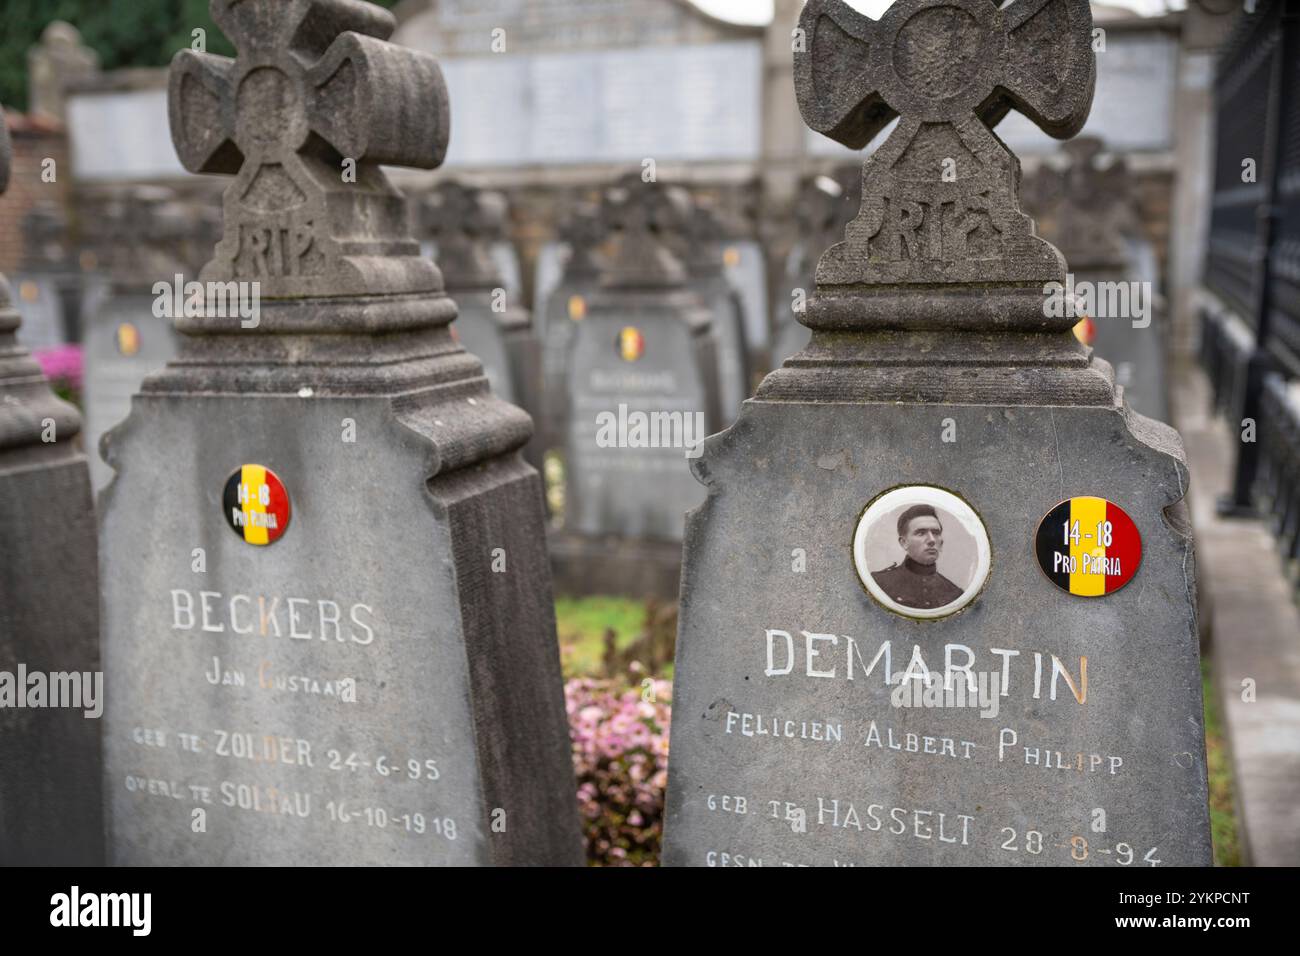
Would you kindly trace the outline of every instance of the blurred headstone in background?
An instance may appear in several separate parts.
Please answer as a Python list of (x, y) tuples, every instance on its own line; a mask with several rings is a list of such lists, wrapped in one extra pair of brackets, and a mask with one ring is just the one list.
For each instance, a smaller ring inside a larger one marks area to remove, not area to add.
[(681, 246), (691, 212), (690, 197), (682, 190), (644, 181), (634, 173), (608, 189), (602, 211), (610, 228), (617, 232), (616, 249), (571, 338), (567, 375), (564, 528), (551, 539), (557, 592), (573, 594), (605, 593), (644, 597), (675, 597), (680, 576), (681, 544), (686, 512), (703, 502), (703, 492), (688, 471), (688, 455), (720, 422), (717, 346), (710, 312), (689, 285), (686, 269), (669, 248)]
[(28, 96), (30, 114), (62, 121), (66, 120), (66, 88), (69, 84), (86, 82), (96, 76), (99, 70), (99, 58), (96, 52), (83, 44), (80, 32), (72, 24), (55, 19), (43, 30), (40, 42), (29, 48), (27, 53), (29, 81)]
[(797, 235), (787, 254), (772, 305), (772, 367), (779, 367), (784, 360), (807, 345), (811, 332), (798, 319), (812, 293), (816, 263), (827, 248), (843, 239), (845, 228), (857, 213), (861, 197), (861, 168), (856, 166), (842, 168), (835, 176), (819, 175), (805, 182), (796, 220)]
[(563, 246), (555, 245), (559, 255), (548, 261), (563, 262), (556, 282), (551, 284), (542, 305), (540, 332), (544, 337), (543, 359), (547, 417), (544, 440), (547, 448), (563, 445), (567, 418), (567, 383), (571, 342), (576, 325), (585, 319), (590, 299), (598, 287), (602, 268), (602, 258), (598, 249), (607, 237), (607, 226), (597, 203), (581, 202), (575, 203), (559, 230)]
[(22, 226), (24, 253), (19, 270), (13, 275), (12, 284), (16, 294), (14, 303), (23, 319), (18, 335), (18, 342), (30, 351), (47, 350), (65, 344), (79, 341), (81, 337), (81, 319), (82, 279), (70, 241), (66, 216), (60, 204), (52, 200), (38, 200), (23, 217)]
[(1061, 145), (1067, 163), (1061, 169), (1045, 163), (1024, 180), (1023, 206), (1039, 222), (1039, 233), (1061, 251), (1069, 264), (1073, 287), (1089, 308), (1075, 333), (1115, 368), (1117, 382), (1134, 410), (1161, 421), (1170, 421), (1167, 386), (1168, 327), (1156, 250), (1143, 232), (1132, 185), (1132, 174), (1123, 156), (1113, 155), (1103, 163), (1104, 143), (1096, 137), (1082, 136)]
[[(93, 485), (97, 492), (110, 482), (113, 472), (98, 453), (100, 437), (128, 416), (132, 401), (146, 375), (163, 367), (174, 356), (177, 345), (174, 323), (177, 294), (184, 303), (184, 284), (198, 276), (185, 254), (204, 230), (194, 222), (194, 214), (176, 201), (173, 193), (166, 188), (138, 186), (128, 190), (102, 207), (102, 214), (89, 228), (96, 241), (97, 255), (108, 276), (108, 290), (96, 299), (84, 333), (84, 414)], [(155, 292), (157, 283), (165, 283), (165, 291)]]
[(503, 254), (501, 234), (507, 213), (505, 197), (501, 193), (487, 191), (449, 180), (422, 198), (419, 204), (421, 233), (430, 239), (431, 251), (442, 270), (446, 289), (459, 310), (452, 332), (464, 348), (481, 360), (492, 391), (504, 400), (526, 409), (535, 421), (534, 435), (524, 455), (540, 471), (543, 422), (545, 418), (540, 345), (532, 327), (531, 318), (520, 297), (508, 287), (506, 269), (513, 258)]
[(727, 232), (716, 208), (706, 200), (694, 199), (682, 236), (681, 250), (692, 288), (712, 314), (712, 329), (717, 341), (720, 409), (724, 425), (734, 420), (742, 403), (750, 394), (750, 346), (746, 328), (743, 300), (727, 276), (725, 239)]

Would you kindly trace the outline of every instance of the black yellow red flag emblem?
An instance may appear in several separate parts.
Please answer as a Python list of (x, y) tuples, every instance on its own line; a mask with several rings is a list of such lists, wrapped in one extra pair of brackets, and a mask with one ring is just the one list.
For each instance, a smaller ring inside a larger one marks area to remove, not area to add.
[(1058, 587), (1070, 594), (1087, 597), (1100, 597), (1113, 593), (1126, 585), (1136, 575), (1142, 554), (1141, 538), (1136, 526), (1126, 512), (1114, 503), (1099, 497), (1079, 496), (1060, 503), (1045, 516), (1037, 529), (1035, 547), (1037, 560), (1044, 574)]
[(272, 544), (283, 535), (289, 523), (291, 511), (289, 496), (279, 477), (271, 470), (262, 465), (246, 464), (237, 469), (228, 479), (223, 492), (223, 506), (227, 524), (247, 543), (260, 546)]
[(638, 360), (644, 354), (645, 346), (644, 337), (636, 327), (626, 326), (620, 332), (616, 344), (619, 355), (624, 360), (630, 362)]

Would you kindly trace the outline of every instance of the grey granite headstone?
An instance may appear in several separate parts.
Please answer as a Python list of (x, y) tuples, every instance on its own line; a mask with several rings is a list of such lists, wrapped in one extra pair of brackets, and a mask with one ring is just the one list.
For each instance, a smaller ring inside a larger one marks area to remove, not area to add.
[(1160, 284), (1154, 249), (1142, 232), (1128, 165), (1121, 155), (1102, 165), (1103, 142), (1095, 137), (1081, 136), (1061, 146), (1068, 162), (1061, 171), (1044, 164), (1026, 185), (1025, 207), (1040, 223), (1040, 233), (1060, 250), (1069, 264), (1074, 289), (1088, 293), (1087, 315), (1078, 332), (1116, 369), (1117, 383), (1124, 388), (1127, 403), (1136, 411), (1162, 421), (1169, 421), (1166, 362), (1166, 314), (1159, 294)]
[[(456, 312), (436, 265), (420, 255), (401, 198), (379, 164), (434, 168), (446, 154), (450, 107), (435, 59), (385, 43), (395, 24), (390, 12), (356, 0), (215, 0), (211, 14), (240, 52), (235, 60), (182, 50), (171, 67), (170, 114), (176, 151), (191, 171), (235, 174), (224, 196), (224, 236), (202, 274), (204, 282), (261, 285), (256, 321), (214, 313), (176, 318), (181, 350), (164, 370), (147, 378), (127, 420), (107, 435), (101, 449), (117, 475), (101, 497), (104, 632), (108, 675), (106, 749), (110, 858), (118, 864), (578, 864), (582, 857), (545, 550), (540, 479), (518, 454), (532, 433), (527, 415), (490, 392), (480, 362), (456, 344), (449, 329)], [(341, 177), (345, 159), (355, 160), (355, 182)]]
[(691, 204), (684, 192), (632, 176), (607, 191), (603, 212), (618, 235), (617, 249), (572, 336), (568, 358), (563, 533), (553, 542), (552, 553), (560, 590), (670, 597), (676, 594), (684, 514), (704, 498), (688, 469), (687, 453), (696, 454), (699, 440), (716, 429), (719, 418), (717, 351), (710, 312), (688, 286), (686, 270), (670, 250), (663, 231), (684, 228)]
[(776, 298), (772, 304), (772, 363), (777, 365), (806, 346), (810, 337), (808, 328), (798, 321), (798, 314), (812, 294), (817, 259), (824, 250), (843, 237), (845, 227), (857, 212), (861, 202), (860, 167), (855, 166), (838, 176), (819, 175), (804, 183), (796, 218), (798, 233), (784, 258), (782, 277), (776, 287)]
[[(509, 287), (502, 264), (499, 239), (506, 216), (504, 196), (452, 181), (445, 182), (425, 198), (421, 208), (424, 233), (433, 239), (448, 291), (460, 311), (453, 333), (465, 349), (481, 361), (493, 392), (506, 401), (526, 409), (537, 424), (544, 420), (541, 356), (541, 346), (533, 332), (530, 314)], [(540, 444), (535, 434), (524, 455), (536, 468), (541, 466)]]
[(56, 118), (61, 121), (66, 118), (65, 89), (70, 82), (86, 82), (99, 71), (99, 56), (94, 50), (84, 45), (80, 32), (68, 22), (56, 20), (49, 23), (42, 32), (40, 42), (29, 48), (27, 54), (29, 89), (29, 110), (30, 114)]
[(60, 205), (52, 200), (42, 200), (34, 204), (23, 219), (24, 254), (16, 280), (18, 286), (29, 279), (37, 281), (42, 287), (42, 292), (53, 291), (57, 297), (61, 314), (58, 332), (62, 341), (77, 342), (81, 340), (83, 295), (87, 280), (77, 260), (68, 227), (67, 217)]
[[(20, 319), (11, 302), (8, 281), (0, 275), (0, 524), (5, 540), (0, 550), (0, 865), (98, 865), (104, 857), (100, 712), (104, 703), (98, 632), (98, 588), (94, 518), (86, 459), (78, 449), (79, 416), (73, 407), (55, 398), (34, 359), (14, 340)], [(8, 184), (11, 154), (7, 128), (0, 119), (0, 192)]]
[(551, 293), (561, 280), (568, 251), (564, 242), (553, 240), (544, 243), (538, 251), (533, 271), (533, 310), (538, 322), (539, 333), (545, 335), (548, 303)]
[(722, 243), (722, 254), (727, 278), (741, 298), (747, 339), (750, 346), (751, 371), (762, 358), (770, 342), (770, 330), (768, 322), (768, 275), (766, 254), (761, 244), (753, 239), (731, 239)]
[[(688, 520), (676, 662), (664, 858), (668, 865), (1208, 865), (1211, 858), (1192, 543), (1185, 504), (1188, 473), (1176, 432), (1125, 407), (1110, 369), (1072, 336), (1073, 319), (1049, 316), (1044, 284), (1064, 279), (1066, 262), (1018, 209), (1018, 163), (990, 130), (1013, 107), (1057, 138), (1077, 133), (1087, 116), (1095, 79), (1087, 0), (1018, 0), (1001, 9), (983, 0), (900, 0), (875, 22), (837, 0), (810, 0), (802, 14), (808, 52), (795, 54), (796, 90), (808, 125), (858, 148), (897, 113), (901, 123), (865, 165), (862, 211), (818, 265), (816, 292), (804, 317), (812, 343), (767, 377), (732, 428), (709, 439), (694, 469), (709, 498)], [(1141, 540), (1140, 564), (1107, 548), (1104, 576), (1086, 571), (1076, 591), (1040, 568), (1038, 545), (1056, 546), (1058, 506), (1093, 508), (1101, 498), (1116, 508), (1116, 548)], [(908, 559), (888, 568), (868, 563), (875, 545)]]
[(578, 324), (586, 318), (589, 301), (599, 285), (602, 263), (597, 247), (607, 238), (607, 228), (596, 203), (577, 203), (560, 227), (560, 234), (567, 247), (567, 255), (556, 281), (551, 284), (544, 299), (542, 333), (544, 337), (543, 358), (547, 421), (546, 445), (551, 448), (563, 444), (567, 411), (568, 379), (571, 341)]
[[(96, 449), (103, 434), (128, 416), (132, 399), (149, 373), (162, 369), (176, 353), (177, 343), (172, 317), (163, 306), (174, 301), (171, 291), (154, 292), (157, 282), (173, 289), (197, 275), (179, 255), (191, 231), (191, 220), (171, 191), (160, 187), (132, 187), (108, 205), (92, 231), (97, 235), (108, 282), (105, 292), (94, 298), (94, 308), (88, 313), (83, 346), (84, 371), (83, 402), (87, 448)], [(101, 491), (112, 479), (112, 471), (99, 455), (92, 455), (90, 465), (93, 488)]]
[(683, 259), (687, 264), (691, 287), (711, 312), (713, 332), (717, 340), (720, 407), (724, 424), (735, 420), (741, 404), (750, 394), (750, 343), (746, 328), (743, 300), (729, 280), (721, 241), (725, 234), (724, 225), (717, 210), (704, 200), (695, 200), (684, 231)]
[(54, 349), (68, 342), (63, 301), (58, 284), (53, 277), (44, 274), (19, 272), (14, 277), (12, 303), (23, 321), (17, 331), (17, 342), (27, 350), (36, 351)]

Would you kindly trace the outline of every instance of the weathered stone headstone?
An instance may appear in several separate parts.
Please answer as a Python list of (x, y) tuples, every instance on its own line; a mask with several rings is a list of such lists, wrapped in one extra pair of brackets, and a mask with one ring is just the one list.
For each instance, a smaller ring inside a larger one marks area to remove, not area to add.
[(27, 54), (29, 82), (29, 112), (34, 115), (52, 117), (61, 121), (66, 118), (65, 89), (69, 83), (82, 82), (94, 76), (99, 70), (99, 56), (94, 50), (84, 45), (79, 31), (67, 22), (55, 20), (42, 31), (40, 42), (29, 48)]
[(75, 307), (79, 308), (76, 278), (70, 266), (66, 216), (54, 201), (38, 201), (22, 220), (23, 254), (19, 269), (12, 277), (14, 304), (22, 319), (17, 338), (19, 344), (30, 350), (47, 350), (78, 339)]
[(784, 268), (772, 307), (772, 363), (776, 366), (808, 344), (810, 334), (807, 326), (798, 321), (799, 312), (804, 309), (813, 289), (817, 259), (822, 251), (841, 237), (847, 224), (860, 208), (860, 170), (855, 167), (852, 171), (852, 181), (841, 181), (839, 177), (820, 175), (806, 183), (797, 212), (798, 235), (784, 258)]
[[(132, 400), (147, 375), (164, 367), (177, 351), (177, 337), (173, 326), (175, 289), (182, 286), (196, 275), (179, 254), (191, 229), (190, 220), (169, 189), (158, 187), (134, 187), (108, 205), (98, 226), (108, 287), (88, 316), (84, 336), (84, 374), (83, 401), (87, 448), (98, 449), (100, 438), (129, 415)], [(91, 455), (91, 480), (97, 492), (109, 484), (113, 472), (98, 454)], [(154, 291), (159, 282), (166, 288)]]
[[(519, 405), (532, 415), (538, 433), (544, 418), (540, 343), (533, 333), (530, 314), (510, 292), (498, 257), (493, 254), (493, 238), (498, 234), (505, 215), (505, 197), (456, 182), (444, 182), (422, 204), (423, 231), (434, 239), (447, 291), (458, 306), (458, 317), (452, 332), (464, 348), (481, 361), (493, 392), (509, 403)], [(536, 435), (526, 451), (526, 457), (536, 468), (541, 466), (540, 441)]]
[(543, 365), (546, 394), (547, 428), (546, 445), (550, 447), (564, 444), (567, 412), (567, 385), (570, 345), (576, 325), (585, 319), (590, 298), (599, 286), (602, 264), (598, 248), (607, 237), (606, 225), (596, 203), (577, 203), (560, 227), (560, 235), (568, 249), (557, 281), (550, 288), (544, 301), (544, 321), (541, 326), (544, 337)]
[(864, 166), (862, 209), (842, 241), (823, 254), (805, 321), (811, 344), (767, 377), (732, 429), (709, 439), (695, 468), (709, 499), (687, 522), (664, 854), (668, 865), (846, 864), (1205, 865), (1211, 861), (1192, 546), (1184, 498), (1188, 477), (1176, 432), (1125, 407), (1110, 369), (1072, 336), (1073, 318), (1050, 316), (1044, 283), (1064, 281), (1067, 264), (1018, 209), (1018, 163), (990, 130), (1013, 107), (1057, 138), (1077, 133), (1087, 115), (1095, 79), (1087, 0), (1018, 0), (1001, 9), (983, 0), (900, 0), (875, 22), (837, 0), (810, 0), (801, 14), (807, 52), (794, 54), (799, 104), (810, 127), (859, 149), (896, 114), (900, 124)]
[(235, 174), (224, 198), (224, 236), (200, 280), (261, 292), (255, 322), (211, 314), (214, 288), (207, 285), (209, 315), (179, 317), (180, 354), (144, 384), (128, 419), (102, 442), (116, 477), (102, 497), (110, 857), (120, 864), (458, 864), (579, 863), (581, 852), (544, 538), (540, 482), (518, 453), (531, 435), (528, 416), (491, 393), (479, 362), (451, 338), (455, 306), (409, 230), (405, 204), (379, 164), (433, 168), (444, 159), (450, 107), (435, 59), (385, 42), (395, 26), (390, 12), (356, 0), (215, 0), (211, 14), (239, 51), (236, 60), (182, 50), (173, 61), (169, 98), (174, 143), (185, 166), (195, 172)]
[[(104, 701), (99, 659), (98, 596), (94, 518), (85, 456), (76, 447), (80, 421), (75, 408), (55, 398), (38, 365), (14, 337), (20, 318), (11, 304), (8, 281), (0, 275), (0, 523), (5, 539), (0, 551), (0, 865), (98, 865), (104, 857), (100, 716)], [(0, 192), (10, 180), (10, 145), (7, 129), (0, 119)]]
[(664, 232), (684, 229), (690, 206), (684, 191), (630, 178), (608, 190), (603, 211), (619, 236), (617, 249), (571, 338), (568, 367), (563, 533), (551, 543), (558, 589), (564, 592), (675, 596), (680, 573), (680, 544), (685, 513), (702, 501), (703, 492), (691, 477), (686, 459), (719, 422), (717, 350), (709, 311), (687, 285), (686, 270), (670, 250)]
[(739, 294), (728, 279), (722, 241), (726, 234), (719, 213), (705, 200), (695, 200), (685, 228), (683, 256), (686, 262), (691, 286), (713, 315), (712, 327), (718, 344), (719, 394), (723, 424), (735, 420), (741, 404), (750, 394), (749, 340), (745, 326), (744, 306)]
[(1160, 285), (1155, 253), (1150, 241), (1143, 236), (1130, 181), (1130, 171), (1121, 155), (1102, 165), (1103, 142), (1095, 137), (1081, 136), (1062, 145), (1068, 163), (1062, 171), (1044, 164), (1026, 185), (1025, 209), (1040, 222), (1039, 233), (1061, 251), (1070, 267), (1070, 287), (1076, 291), (1085, 317), (1078, 332), (1116, 371), (1117, 383), (1124, 389), (1126, 401), (1136, 411), (1162, 421), (1169, 421), (1166, 366), (1165, 312), (1158, 294)]
[(767, 256), (761, 244), (753, 239), (729, 239), (722, 243), (722, 254), (727, 278), (740, 297), (749, 351), (750, 380), (747, 384), (747, 397), (760, 374), (768, 369), (770, 341)]
[(24, 282), (35, 281), (42, 290), (42, 301), (52, 293), (58, 303), (58, 326), (50, 330), (60, 341), (77, 342), (81, 340), (81, 321), (84, 277), (77, 261), (65, 213), (58, 203), (50, 200), (42, 200), (33, 205), (23, 219), (24, 255), (14, 282), (21, 288)]

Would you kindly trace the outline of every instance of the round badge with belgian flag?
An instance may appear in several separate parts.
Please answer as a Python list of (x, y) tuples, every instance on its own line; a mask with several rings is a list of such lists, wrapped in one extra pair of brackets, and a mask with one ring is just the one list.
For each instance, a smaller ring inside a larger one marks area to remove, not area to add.
[(619, 331), (616, 341), (616, 349), (619, 355), (624, 361), (633, 362), (639, 359), (644, 355), (645, 347), (645, 340), (643, 335), (636, 327), (627, 326)]
[(1059, 588), (1073, 595), (1085, 597), (1102, 597), (1118, 591), (1133, 579), (1141, 562), (1142, 552), (1141, 538), (1135, 523), (1121, 507), (1103, 498), (1079, 495), (1058, 504), (1040, 522), (1035, 539), (1035, 552), (1040, 567), (1048, 579)]
[(289, 524), (291, 509), (289, 496), (280, 478), (270, 468), (255, 464), (245, 464), (235, 471), (226, 482), (223, 494), (223, 508), (228, 526), (248, 544), (262, 546), (272, 544), (283, 535)]

